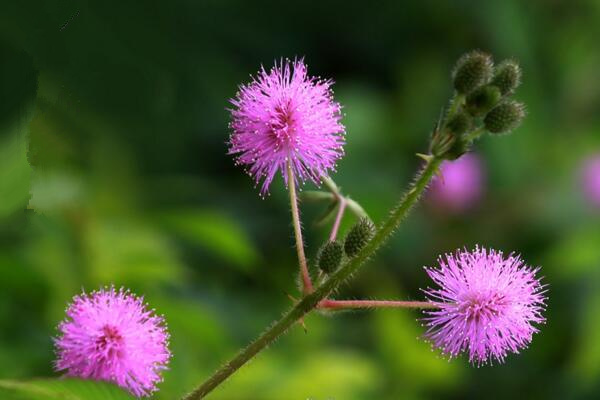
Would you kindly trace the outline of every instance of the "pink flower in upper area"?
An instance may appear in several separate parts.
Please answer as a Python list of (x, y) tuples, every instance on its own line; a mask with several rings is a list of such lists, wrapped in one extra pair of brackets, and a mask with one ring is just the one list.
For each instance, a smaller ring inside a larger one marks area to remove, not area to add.
[(303, 181), (309, 179), (316, 183), (320, 182), (320, 177), (335, 168), (336, 161), (343, 156), (345, 128), (341, 123), (341, 105), (333, 100), (332, 81), (308, 76), (306, 66), (302, 60), (291, 62), (287, 60), (277, 64), (268, 72), (263, 68), (249, 84), (241, 86), (236, 96), (231, 102), (235, 108), (231, 112), (232, 116), (229, 154), (236, 154), (236, 164), (243, 165), (248, 173), (259, 184), (262, 179), (261, 195), (266, 194), (276, 173), (280, 171), (287, 186), (287, 166), (290, 162), (295, 179)]
[(591, 157), (584, 161), (581, 173), (581, 181), (583, 194), (590, 204), (600, 208), (600, 154)]
[(143, 304), (143, 300), (122, 289), (117, 292), (112, 288), (75, 296), (66, 313), (67, 317), (59, 326), (60, 335), (55, 340), (57, 355), (55, 367), (58, 371), (64, 370), (67, 376), (109, 381), (127, 389), (137, 397), (148, 396), (157, 390), (156, 384), (162, 380), (160, 372), (165, 369), (170, 357), (168, 346), (168, 335), (162, 317), (156, 315)]
[(440, 170), (440, 174), (433, 179), (431, 189), (429, 195), (432, 202), (439, 208), (453, 212), (462, 212), (470, 208), (478, 202), (482, 195), (484, 182), (482, 162), (477, 155), (471, 153), (467, 153), (458, 159), (453, 161), (444, 161), (441, 166)]
[(463, 351), (468, 353), (470, 362), (480, 365), (495, 360), (502, 362), (509, 351), (517, 353), (531, 342), (532, 335), (539, 330), (532, 324), (545, 323), (545, 318), (541, 315), (545, 308), (544, 286), (536, 276), (539, 268), (533, 269), (525, 265), (519, 256), (511, 255), (505, 258), (501, 252), (477, 248), (471, 252), (465, 250), (439, 258), (439, 269), (426, 268), (426, 272), (439, 288), (428, 288), (425, 292), (431, 301), (437, 304), (440, 308), (425, 312), (428, 316), (424, 318), (427, 326), (426, 338), (437, 348), (451, 357), (455, 357)]

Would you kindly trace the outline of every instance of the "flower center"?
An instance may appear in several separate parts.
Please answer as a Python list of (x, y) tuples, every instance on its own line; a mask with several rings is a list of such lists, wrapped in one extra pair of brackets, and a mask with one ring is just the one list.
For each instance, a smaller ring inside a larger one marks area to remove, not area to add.
[(466, 317), (469, 322), (473, 321), (477, 323), (483, 320), (488, 320), (499, 315), (506, 304), (506, 300), (504, 295), (499, 293), (489, 294), (471, 293), (466, 295), (459, 307), (459, 309)]
[(105, 325), (102, 329), (102, 333), (97, 337), (95, 344), (97, 349), (102, 352), (108, 357), (121, 356), (122, 354), (121, 348), (123, 343), (123, 338), (116, 327), (109, 325)]
[(276, 143), (277, 148), (284, 147), (290, 147), (295, 138), (296, 129), (294, 128), (295, 120), (293, 116), (293, 111), (289, 100), (284, 103), (276, 106), (274, 115), (270, 122), (271, 132)]

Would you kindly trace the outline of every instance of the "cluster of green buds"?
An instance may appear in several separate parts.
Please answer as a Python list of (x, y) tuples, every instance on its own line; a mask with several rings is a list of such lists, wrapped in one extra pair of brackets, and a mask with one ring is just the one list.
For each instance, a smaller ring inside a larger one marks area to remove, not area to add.
[(341, 263), (344, 255), (349, 258), (355, 257), (374, 236), (376, 228), (372, 221), (367, 217), (363, 217), (350, 229), (345, 238), (343, 244), (338, 241), (329, 241), (323, 245), (319, 251), (317, 258), (317, 264), (319, 268), (323, 273), (328, 274), (335, 272)]
[(453, 82), (455, 93), (448, 111), (442, 120), (437, 125), (433, 133), (429, 152), (436, 157), (452, 160), (457, 158), (469, 150), (471, 143), (486, 131), (495, 134), (507, 133), (516, 128), (522, 121), (525, 115), (525, 109), (523, 104), (510, 99), (521, 82), (521, 70), (517, 62), (513, 60), (504, 60), (495, 67), (490, 55), (479, 51), (474, 51), (464, 55), (458, 60), (453, 73)]

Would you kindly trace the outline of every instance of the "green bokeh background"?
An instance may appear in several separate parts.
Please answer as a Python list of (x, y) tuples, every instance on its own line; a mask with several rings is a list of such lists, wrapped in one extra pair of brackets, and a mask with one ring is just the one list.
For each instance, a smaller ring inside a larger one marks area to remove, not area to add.
[[(156, 399), (175, 399), (200, 382), (291, 305), (284, 292), (295, 294), (296, 262), (286, 194), (280, 177), (273, 183), (270, 197), (262, 201), (249, 178), (226, 155), (228, 100), (251, 73), (281, 57), (305, 56), (311, 74), (334, 78), (336, 98), (343, 104), (347, 129), (346, 154), (333, 178), (378, 221), (386, 215), (420, 163), (414, 153), (426, 151), (428, 134), (452, 92), (448, 74), (457, 56), (476, 47), (491, 52), (498, 59), (516, 57), (523, 66), (524, 82), (516, 97), (527, 104), (529, 116), (514, 135), (480, 140), (476, 147), (485, 162), (486, 194), (476, 208), (462, 215), (445, 215), (426, 205), (418, 207), (386, 247), (339, 294), (343, 297), (422, 299), (419, 288), (429, 284), (421, 267), (434, 264), (437, 254), (478, 244), (521, 253), (530, 265), (541, 265), (549, 291), (547, 323), (522, 355), (511, 355), (503, 365), (474, 368), (463, 357), (449, 362), (424, 344), (417, 312), (400, 310), (347, 313), (333, 317), (312, 314), (307, 319), (308, 334), (297, 326), (215, 392), (213, 399), (507, 399), (591, 399), (600, 397), (600, 210), (591, 208), (581, 196), (578, 177), (581, 160), (600, 149), (600, 1), (585, 1), (334, 1), (300, 2), (212, 0), (194, 1), (6, 1), (0, 7), (0, 133), (0, 378), (54, 377), (52, 337), (72, 295), (108, 284), (123, 285), (144, 296), (168, 320), (174, 357)], [(308, 256), (312, 258), (328, 231), (311, 223), (322, 211), (321, 205), (302, 205)], [(348, 216), (341, 229), (346, 230), (354, 221)]]

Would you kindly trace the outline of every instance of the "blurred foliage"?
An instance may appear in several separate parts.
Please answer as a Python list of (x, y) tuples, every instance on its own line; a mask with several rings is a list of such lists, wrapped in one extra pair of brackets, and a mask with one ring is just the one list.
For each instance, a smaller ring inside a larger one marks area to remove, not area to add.
[[(588, 207), (578, 188), (578, 169), (582, 158), (600, 151), (600, 49), (600, 1), (452, 1), (310, 2), (285, 7), (278, 1), (223, 0), (155, 2), (72, 0), (57, 2), (3, 2), (0, 17), (0, 299), (0, 379), (52, 377), (53, 337), (68, 301), (78, 292), (113, 283), (141, 293), (168, 320), (174, 357), (156, 399), (174, 399), (192, 388), (291, 305), (284, 292), (295, 294), (296, 264), (286, 194), (280, 179), (273, 183), (271, 197), (261, 200), (249, 179), (226, 154), (228, 100), (251, 73), (281, 57), (305, 56), (312, 74), (335, 78), (336, 97), (344, 106), (348, 146), (333, 179), (378, 222), (403, 190), (420, 161), (413, 154), (425, 151), (428, 135), (451, 91), (449, 74), (456, 57), (475, 47), (491, 52), (498, 60), (514, 56), (523, 66), (524, 83), (516, 97), (528, 105), (528, 117), (514, 135), (483, 139), (475, 146), (484, 159), (487, 174), (484, 200), (468, 214), (446, 215), (426, 203), (415, 211), (388, 245), (338, 296), (422, 299), (419, 288), (429, 284), (420, 266), (434, 264), (437, 254), (478, 244), (521, 253), (531, 265), (541, 265), (549, 290), (548, 322), (526, 351), (508, 358), (505, 365), (473, 368), (462, 358), (448, 362), (424, 343), (418, 313), (390, 310), (307, 317), (308, 333), (297, 327), (214, 393), (214, 399), (454, 399), (473, 398), (590, 399), (600, 397), (600, 211)], [(311, 224), (324, 210), (308, 202), (302, 207), (309, 256), (313, 258), (328, 230)], [(355, 221), (350, 215), (342, 223), (342, 233)]]

